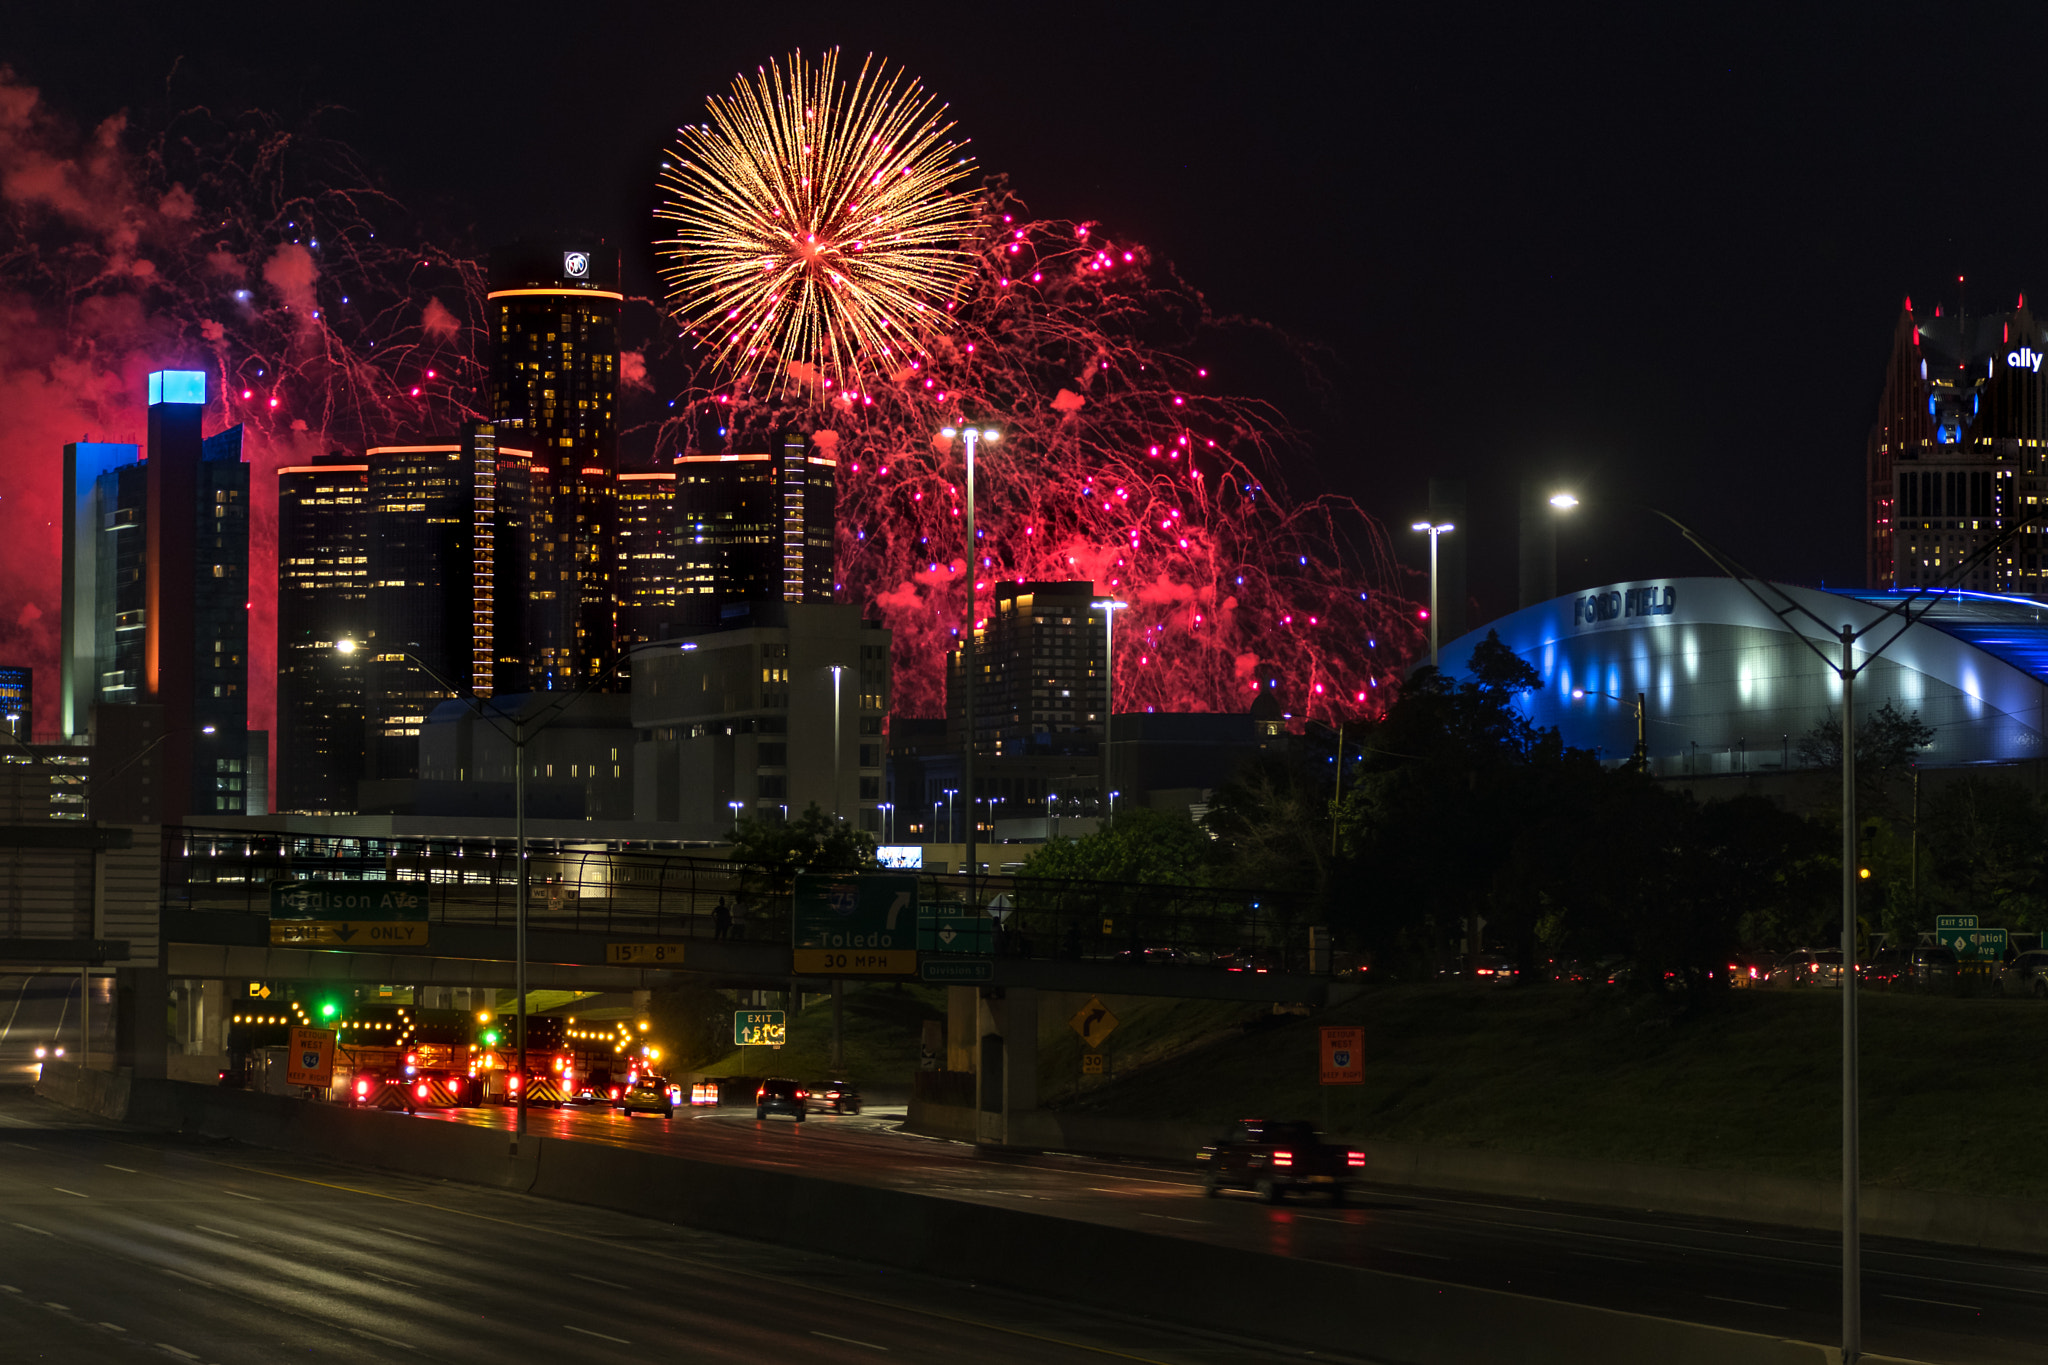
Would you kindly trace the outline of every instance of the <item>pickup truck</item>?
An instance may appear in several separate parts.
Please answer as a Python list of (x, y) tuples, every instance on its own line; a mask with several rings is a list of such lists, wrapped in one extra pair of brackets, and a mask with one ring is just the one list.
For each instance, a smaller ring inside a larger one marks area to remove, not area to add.
[(1213, 1199), (1229, 1187), (1249, 1188), (1267, 1203), (1280, 1203), (1293, 1191), (1319, 1191), (1327, 1194), (1332, 1204), (1344, 1203), (1350, 1182), (1362, 1176), (1365, 1160), (1363, 1151), (1325, 1144), (1309, 1122), (1253, 1119), (1240, 1121), (1216, 1143), (1203, 1146), (1195, 1158), (1206, 1176), (1205, 1193)]

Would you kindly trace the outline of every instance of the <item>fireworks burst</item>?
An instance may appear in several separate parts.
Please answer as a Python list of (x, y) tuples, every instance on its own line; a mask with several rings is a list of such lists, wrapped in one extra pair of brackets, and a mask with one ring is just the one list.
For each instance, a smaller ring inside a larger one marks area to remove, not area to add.
[(794, 53), (787, 69), (773, 62), (708, 102), (710, 124), (683, 128), (658, 180), (666, 198), (657, 216), (677, 223), (674, 237), (658, 242), (674, 315), (742, 382), (772, 366), (822, 387), (845, 386), (869, 370), (890, 370), (926, 353), (973, 261), (961, 246), (976, 230), (976, 193), (962, 187), (974, 173), (939, 103), (915, 81), (870, 57), (850, 85), (840, 81), (836, 48), (812, 65)]
[(1263, 475), (1289, 434), (1278, 414), (1223, 387), (1196, 356), (1241, 324), (1212, 316), (1202, 298), (1143, 248), (1086, 223), (1032, 221), (998, 184), (971, 243), (973, 267), (948, 332), (895, 372), (831, 391), (758, 396), (710, 384), (681, 401), (665, 444), (688, 449), (722, 425), (743, 432), (801, 420), (839, 461), (839, 575), (844, 600), (872, 605), (895, 633), (895, 710), (904, 715), (943, 715), (945, 658), (956, 647), (967, 603), (961, 454), (936, 433), (967, 422), (1003, 428), (1001, 444), (983, 449), (978, 476), (977, 619), (985, 619), (998, 581), (1087, 580), (1133, 604), (1117, 625), (1117, 710), (1245, 711), (1259, 691), (1270, 691), (1289, 714), (1323, 719), (1378, 712), (1421, 637), (1412, 604), (1379, 587), (1399, 579), (1380, 528), (1346, 499), (1291, 501)]

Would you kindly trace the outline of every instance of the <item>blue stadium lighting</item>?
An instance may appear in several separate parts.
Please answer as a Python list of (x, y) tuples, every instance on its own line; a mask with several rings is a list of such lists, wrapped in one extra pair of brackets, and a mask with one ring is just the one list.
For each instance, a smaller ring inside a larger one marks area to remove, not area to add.
[(206, 375), (204, 371), (167, 370), (149, 373), (148, 378), (148, 405), (153, 406), (166, 403), (204, 404), (206, 400)]

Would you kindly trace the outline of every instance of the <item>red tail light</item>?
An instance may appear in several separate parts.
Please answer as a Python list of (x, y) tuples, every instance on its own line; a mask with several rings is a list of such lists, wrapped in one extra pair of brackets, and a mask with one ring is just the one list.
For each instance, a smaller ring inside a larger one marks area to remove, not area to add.
[(510, 1077), (508, 1082), (510, 1090), (517, 1092), (521, 1086), (521, 1077), (515, 1074)]
[(808, 1097), (808, 1091), (799, 1088), (796, 1092), (796, 1098), (800, 1099), (804, 1099)]
[(617, 1100), (620, 1096), (620, 1088), (615, 1086), (610, 1089), (610, 1099)]
[(1276, 1151), (1272, 1157), (1272, 1164), (1281, 1167), (1291, 1167), (1293, 1160), (1292, 1152), (1282, 1151)]
[(428, 1096), (430, 1087), (427, 1083), (423, 1082), (416, 1086), (416, 1095), (420, 1098), (425, 1098)]
[(366, 1080), (358, 1080), (355, 1087), (357, 1095), (360, 1097), (367, 1095), (369, 1088), (369, 1082)]
[(765, 1098), (765, 1086), (758, 1088), (757, 1091), (757, 1102)]
[(1349, 1150), (1347, 1154), (1347, 1166), (1354, 1167), (1363, 1167), (1365, 1163), (1365, 1154), (1358, 1150)]

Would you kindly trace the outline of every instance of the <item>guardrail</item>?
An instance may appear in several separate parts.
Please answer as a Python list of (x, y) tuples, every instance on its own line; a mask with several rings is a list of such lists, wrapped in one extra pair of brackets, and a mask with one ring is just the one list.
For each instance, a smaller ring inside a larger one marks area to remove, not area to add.
[[(1114, 961), (1160, 967), (1218, 967), (1256, 973), (1344, 970), (1317, 946), (1299, 906), (1290, 897), (1241, 888), (1056, 879), (1024, 876), (917, 873), (926, 952), (1068, 961)], [(515, 919), (518, 877), (516, 845), (506, 839), (313, 835), (187, 828), (164, 830), (163, 901), (168, 908), (268, 916), (272, 886), (312, 879), (396, 884), (426, 893), (429, 921), (509, 928)], [(681, 939), (725, 937), (768, 942), (789, 941), (791, 889), (787, 878), (749, 864), (691, 853), (530, 843), (526, 860), (529, 928)], [(730, 917), (721, 927), (720, 901)]]

